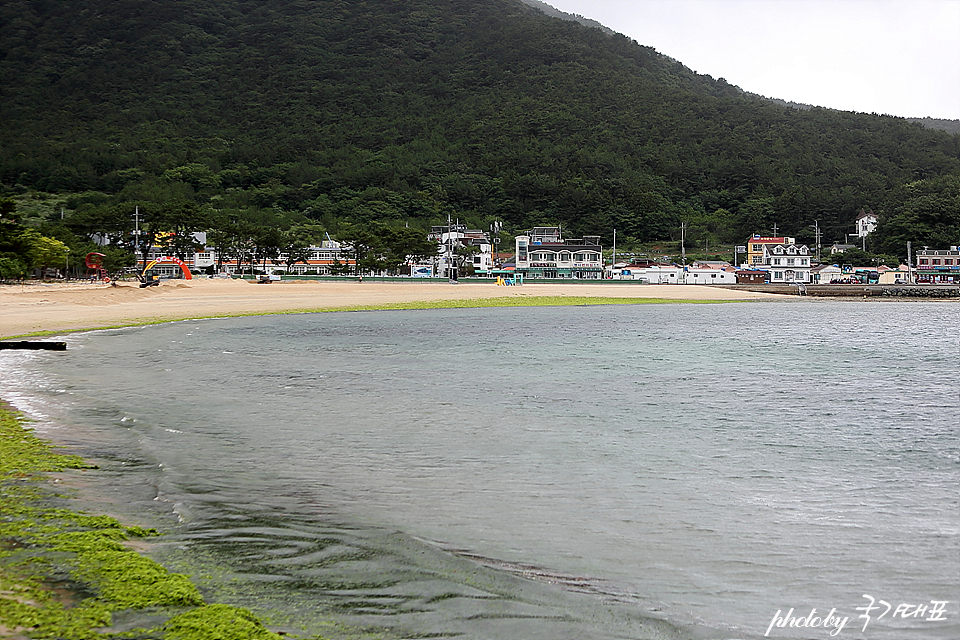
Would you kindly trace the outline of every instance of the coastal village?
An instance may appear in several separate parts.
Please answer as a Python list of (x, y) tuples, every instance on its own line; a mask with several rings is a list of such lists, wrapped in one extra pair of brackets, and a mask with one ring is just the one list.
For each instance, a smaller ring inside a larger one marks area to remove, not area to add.
[[(251, 274), (273, 281), (291, 277), (350, 275), (392, 276), (457, 280), (461, 277), (491, 278), (505, 284), (522, 284), (524, 280), (565, 282), (609, 280), (630, 281), (642, 284), (747, 285), (773, 284), (790, 285), (847, 284), (952, 284), (960, 282), (960, 247), (918, 248), (908, 263), (896, 265), (875, 264), (867, 265), (852, 264), (844, 259), (844, 252), (859, 245), (843, 243), (811, 247), (791, 237), (754, 234), (735, 248), (735, 261), (669, 260), (667, 256), (618, 255), (615, 246), (605, 251), (599, 236), (564, 238), (561, 227), (536, 227), (516, 237), (513, 252), (497, 252), (499, 239), (493, 231), (470, 229), (463, 225), (432, 226), (428, 237), (437, 243), (437, 254), (430, 258), (409, 261), (396, 273), (357, 274), (353, 247), (330, 238), (306, 251), (301, 259), (292, 263), (284, 253), (256, 265), (233, 256), (218, 255), (216, 249), (206, 245), (206, 233), (193, 234), (200, 249), (182, 259), (170, 255), (165, 247), (155, 246), (139, 264), (138, 269), (150, 268), (158, 278), (174, 278), (197, 272), (229, 277)], [(876, 228), (876, 216), (871, 215), (858, 217), (856, 238), (861, 241)]]

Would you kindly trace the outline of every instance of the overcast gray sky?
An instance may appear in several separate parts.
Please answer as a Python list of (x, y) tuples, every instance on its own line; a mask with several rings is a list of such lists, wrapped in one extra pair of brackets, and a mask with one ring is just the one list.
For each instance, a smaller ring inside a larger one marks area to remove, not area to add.
[(558, 9), (590, 18), (661, 52), (699, 73), (723, 78), (744, 90), (775, 98), (844, 110), (904, 116), (960, 119), (960, 0), (544, 0)]

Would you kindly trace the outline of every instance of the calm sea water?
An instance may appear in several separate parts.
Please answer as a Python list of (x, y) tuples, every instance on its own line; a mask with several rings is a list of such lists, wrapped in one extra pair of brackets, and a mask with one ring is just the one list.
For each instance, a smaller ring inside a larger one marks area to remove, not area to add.
[[(93, 506), (168, 532), (151, 552), (174, 569), (191, 573), (211, 599), (249, 606), (285, 629), (343, 637), (364, 626), (388, 627), (396, 637), (602, 639), (647, 637), (945, 639), (960, 637), (960, 475), (957, 304), (936, 303), (794, 301), (790, 302), (340, 313), (197, 321), (70, 335), (67, 353), (0, 353), (1, 395), (40, 419), (40, 433), (100, 462), (103, 471), (84, 475), (83, 496)], [(792, 616), (848, 618), (844, 628), (769, 626), (792, 611)]]

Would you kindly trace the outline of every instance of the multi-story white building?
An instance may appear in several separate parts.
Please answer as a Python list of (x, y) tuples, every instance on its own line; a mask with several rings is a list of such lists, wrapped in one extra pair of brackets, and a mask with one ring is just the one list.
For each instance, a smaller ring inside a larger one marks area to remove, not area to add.
[(743, 266), (747, 268), (755, 268), (763, 264), (765, 247), (770, 245), (787, 244), (795, 243), (795, 239), (791, 237), (779, 236), (763, 236), (756, 234), (746, 240), (746, 261)]
[(767, 244), (763, 246), (762, 261), (760, 265), (754, 264), (750, 267), (770, 271), (770, 283), (807, 283), (811, 282), (810, 272), (812, 267), (811, 262), (810, 251), (806, 245), (798, 245), (791, 242), (782, 244)]
[(579, 239), (563, 240), (560, 227), (535, 227), (526, 235), (516, 236), (516, 272), (526, 278), (547, 278), (602, 279), (604, 272), (602, 253), (599, 236), (585, 236)]
[[(493, 259), (493, 246), (488, 233), (481, 230), (467, 229), (465, 225), (454, 224), (449, 226), (433, 226), (427, 238), (437, 241), (440, 246), (438, 254), (430, 266), (437, 275), (451, 277), (454, 272), (450, 270), (451, 265), (456, 266), (456, 271), (460, 272), (460, 267), (465, 260), (471, 264), (475, 273), (484, 273), (494, 268)], [(468, 255), (462, 256), (463, 250), (468, 250)]]

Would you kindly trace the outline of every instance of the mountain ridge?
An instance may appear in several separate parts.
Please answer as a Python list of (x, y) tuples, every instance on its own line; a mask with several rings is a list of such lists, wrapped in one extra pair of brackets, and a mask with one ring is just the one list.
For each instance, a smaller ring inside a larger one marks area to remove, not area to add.
[[(597, 28), (602, 30), (610, 35), (617, 33), (614, 29), (603, 24), (598, 21), (585, 17), (579, 14), (572, 14), (558, 9), (541, 0), (519, 0), (519, 1), (538, 9), (550, 16), (579, 23), (585, 26)], [(960, 119), (949, 119), (943, 118), (907, 116), (903, 118), (911, 122), (915, 122), (931, 128), (952, 133), (960, 133)], [(817, 108), (814, 105), (765, 96), (746, 90), (738, 86), (746, 94), (768, 100), (774, 103), (802, 110)], [(838, 111), (843, 110), (825, 106), (819, 107)], [(670, 56), (662, 53), (666, 58)]]
[(801, 235), (817, 219), (828, 232), (841, 235), (862, 208), (877, 210), (904, 184), (960, 171), (960, 139), (895, 118), (818, 109), (796, 111), (750, 95), (720, 79), (699, 75), (677, 62), (622, 35), (554, 18), (515, 0), (439, 1), (278, 2), (186, 0), (174, 7), (149, 0), (92, 0), (81, 7), (52, 0), (23, 0), (2, 7), (3, 159), (0, 180), (12, 191), (103, 192), (111, 202), (185, 199), (226, 210), (272, 209), (303, 214), (334, 230), (338, 222), (375, 220), (424, 226), (453, 214), (480, 228), (496, 217), (517, 231), (538, 224), (558, 223), (574, 232), (658, 240), (675, 236), (683, 219), (710, 241), (730, 241), (778, 224), (783, 231)]

